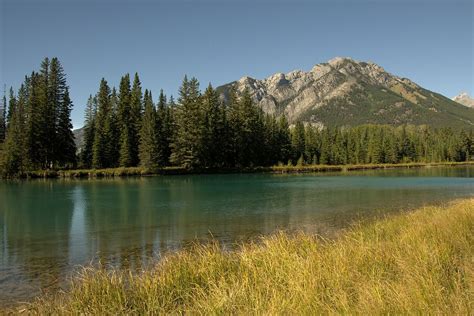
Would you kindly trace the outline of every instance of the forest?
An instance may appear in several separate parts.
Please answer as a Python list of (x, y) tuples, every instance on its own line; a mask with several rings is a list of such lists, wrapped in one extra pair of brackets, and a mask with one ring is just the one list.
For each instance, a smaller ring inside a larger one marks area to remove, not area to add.
[(118, 89), (110, 86), (104, 78), (100, 81), (98, 91), (90, 96), (86, 106), (83, 145), (77, 150), (72, 132), (71, 113), (73, 104), (70, 98), (65, 72), (58, 58), (44, 58), (38, 71), (26, 76), (23, 83), (16, 92), (10, 87), (8, 98), (4, 93), (0, 116), (0, 166), (3, 176), (11, 177), (30, 170), (90, 168), (94, 169), (137, 166), (153, 169), (176, 166), (192, 170), (239, 168), (249, 168), (261, 166), (318, 164), (328, 165), (401, 163), (412, 162), (454, 162), (474, 160), (474, 137), (472, 129), (468, 130), (405, 125), (401, 126), (375, 125), (321, 127), (301, 122), (289, 123), (284, 115), (276, 116), (265, 113), (253, 103), (251, 95), (246, 91), (239, 93), (233, 89), (225, 103), (210, 83), (202, 93), (198, 79), (185, 76), (179, 89), (178, 98), (168, 97), (161, 90), (155, 103), (151, 90), (143, 89), (138, 74), (125, 74), (121, 79)]

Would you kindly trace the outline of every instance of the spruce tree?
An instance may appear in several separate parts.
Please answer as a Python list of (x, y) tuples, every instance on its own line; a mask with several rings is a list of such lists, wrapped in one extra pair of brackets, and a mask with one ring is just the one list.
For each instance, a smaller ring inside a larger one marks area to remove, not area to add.
[(3, 143), (5, 139), (6, 133), (6, 104), (7, 104), (5, 92), (2, 99), (2, 103), (0, 107), (0, 143)]
[(293, 161), (295, 162), (301, 158), (305, 161), (304, 153), (305, 155), (305, 128), (302, 122), (298, 121), (295, 126), (294, 130), (292, 132), (292, 137), (293, 157)]
[(130, 148), (131, 166), (137, 166), (139, 162), (138, 152), (139, 140), (139, 135), (141, 128), (141, 123), (143, 108), (143, 100), (141, 84), (139, 77), (137, 73), (135, 73), (134, 80), (130, 96), (130, 123), (129, 128), (130, 138), (129, 140), (130, 144)]
[(111, 92), (106, 80), (103, 78), (101, 81), (99, 91), (97, 97), (98, 105), (97, 110), (94, 140), (93, 147), (93, 151), (92, 168), (105, 168), (110, 166), (109, 155), (110, 142), (112, 138), (110, 124), (110, 116), (111, 112), (110, 103), (110, 94)]
[(118, 124), (120, 132), (120, 136), (119, 141), (120, 146), (119, 153), (120, 153), (119, 164), (122, 167), (128, 167), (132, 165), (132, 153), (133, 149), (131, 147), (131, 126), (132, 122), (130, 114), (131, 112), (131, 95), (130, 78), (129, 74), (127, 74), (121, 78), (119, 90), (118, 105)]
[(140, 166), (147, 168), (153, 168), (157, 167), (160, 156), (159, 147), (157, 138), (156, 127), (157, 120), (156, 119), (156, 113), (151, 94), (145, 89), (144, 100), (144, 114), (143, 119), (141, 125), (139, 150)]
[(214, 168), (218, 167), (222, 167), (225, 159), (223, 149), (226, 141), (225, 136), (226, 127), (225, 124), (225, 114), (223, 106), (219, 99), (217, 94), (211, 84), (209, 84), (202, 97), (202, 102), (204, 114), (204, 119), (203, 123), (204, 127), (203, 132), (203, 159), (202, 164), (206, 167), (210, 167)]
[(117, 93), (115, 87), (113, 87), (110, 98), (110, 110), (109, 121), (108, 123), (110, 127), (110, 137), (111, 139), (109, 149), (109, 166), (114, 167), (119, 167), (120, 151), (120, 133), (119, 110), (119, 101)]
[(290, 158), (291, 150), (291, 138), (288, 121), (287, 121), (286, 117), (283, 113), (279, 118), (278, 131), (278, 143), (279, 153), (278, 160), (284, 163), (287, 163)]
[(56, 139), (57, 153), (57, 160), (61, 166), (72, 166), (76, 164), (76, 147), (72, 130), (73, 127), (70, 116), (73, 105), (69, 95), (69, 91), (68, 87), (66, 87), (61, 101), (59, 105), (57, 129)]
[(86, 106), (85, 115), (84, 136), (84, 140), (80, 155), (81, 164), (83, 168), (92, 168), (93, 146), (95, 134), (95, 124), (97, 105), (97, 98), (90, 95)]
[(48, 160), (48, 149), (50, 148), (49, 143), (47, 140), (48, 135), (47, 133), (50, 129), (46, 126), (47, 122), (44, 113), (47, 100), (45, 93), (44, 78), (38, 74), (32, 73), (30, 78), (20, 87), (18, 102), (20, 104), (27, 103), (26, 110), (28, 119), (26, 122), (26, 128), (28, 152), (28, 158), (33, 168), (38, 169), (50, 168), (51, 160)]
[[(15, 106), (10, 108), (9, 116), (10, 116), (7, 134), (0, 163), (1, 163), (1, 171), (4, 177), (12, 177), (28, 170), (27, 152), (28, 148), (26, 130), (26, 121), (25, 104), (24, 102), (18, 103), (14, 102)], [(13, 98), (9, 99), (12, 101)]]
[(159, 149), (158, 150), (159, 154), (158, 163), (159, 166), (168, 166), (171, 154), (171, 148), (170, 143), (172, 139), (172, 109), (167, 104), (165, 95), (162, 89), (160, 92), (157, 110), (156, 121), (157, 119), (156, 128), (157, 140)]
[(236, 158), (236, 165), (239, 167), (246, 167), (259, 165), (263, 160), (263, 153), (262, 149), (264, 149), (263, 136), (264, 132), (263, 117), (263, 113), (255, 106), (249, 93), (246, 89), (239, 100), (237, 102), (231, 94), (229, 108), (229, 122), (232, 133), (231, 139), (234, 144), (233, 153)]
[(172, 151), (171, 159), (174, 164), (190, 169), (201, 167), (202, 159), (203, 119), (203, 114), (201, 108), (201, 98), (199, 88), (199, 83), (195, 77), (189, 80), (185, 77), (179, 91), (180, 96), (179, 100), (179, 104), (176, 110), (176, 133), (172, 145), (173, 153)]
[(8, 130), (8, 126), (11, 121), (13, 113), (15, 112), (16, 104), (16, 97), (14, 92), (13, 87), (10, 87), (9, 93), (8, 112), (7, 110), (6, 121), (6, 125)]
[(56, 141), (58, 107), (62, 97), (64, 80), (61, 67), (55, 58), (54, 69), (52, 63), (49, 58), (45, 58), (42, 63), (40, 69), (40, 74), (38, 84), (35, 79), (33, 84), (38, 86), (39, 110), (41, 113), (38, 123), (39, 124), (41, 133), (39, 142), (41, 149), (41, 158), (43, 162), (43, 168), (52, 168), (57, 157), (57, 151), (59, 150), (55, 145)]

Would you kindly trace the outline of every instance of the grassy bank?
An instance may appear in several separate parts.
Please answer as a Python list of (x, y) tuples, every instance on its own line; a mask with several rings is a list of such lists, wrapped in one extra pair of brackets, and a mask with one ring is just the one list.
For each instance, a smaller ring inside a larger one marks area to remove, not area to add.
[(474, 165), (474, 160), (467, 162), (451, 162), (429, 163), (411, 163), (389, 164), (371, 164), (349, 165), (324, 165), (280, 166), (262, 167), (218, 169), (199, 169), (189, 170), (179, 167), (168, 167), (156, 169), (152, 169), (137, 167), (98, 169), (56, 170), (45, 170), (25, 172), (19, 176), (22, 178), (92, 178), (115, 177), (140, 176), (161, 175), (203, 174), (232, 173), (297, 173), (332, 172), (343, 172), (361, 170), (392, 169), (422, 168), (424, 167), (453, 166)]
[(158, 313), (181, 313), (186, 312), (207, 314), (226, 313), (260, 314), (265, 313), (305, 314), (320, 313), (344, 313), (367, 314), (389, 313), (472, 314), (474, 297), (474, 198), (450, 204), (444, 207), (428, 207), (373, 223), (361, 225), (348, 231), (335, 241), (324, 240), (305, 234), (289, 236), (283, 233), (263, 238), (261, 242), (243, 245), (238, 251), (222, 252), (217, 244), (202, 245), (167, 256), (157, 266), (138, 275), (133, 275), (128, 272), (85, 269), (66, 293), (39, 299), (26, 309), (30, 312), (75, 314)]

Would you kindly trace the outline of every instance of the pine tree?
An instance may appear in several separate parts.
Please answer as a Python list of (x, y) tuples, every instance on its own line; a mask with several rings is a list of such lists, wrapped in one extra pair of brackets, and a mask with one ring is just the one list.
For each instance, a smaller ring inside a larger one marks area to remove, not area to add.
[(225, 135), (226, 128), (225, 123), (225, 112), (221, 102), (220, 102), (217, 94), (210, 83), (202, 97), (202, 101), (204, 114), (203, 147), (203, 166), (214, 168), (223, 166), (225, 158), (224, 153), (222, 149), (225, 145), (226, 140)]
[(81, 150), (80, 157), (82, 167), (87, 168), (92, 168), (93, 146), (95, 134), (95, 124), (97, 105), (97, 98), (90, 95), (87, 104), (85, 114), (84, 137), (84, 142)]
[(130, 96), (130, 120), (129, 131), (130, 137), (129, 137), (131, 164), (133, 166), (137, 166), (139, 162), (138, 152), (139, 140), (139, 135), (141, 128), (141, 121), (143, 109), (143, 99), (140, 79), (136, 72)]
[(166, 97), (163, 92), (161, 89), (157, 108), (156, 123), (156, 131), (159, 157), (158, 158), (158, 166), (165, 166), (169, 165), (169, 161), (171, 153), (171, 149), (170, 144), (172, 137), (172, 132), (171, 111), (170, 107), (166, 103)]
[(259, 165), (263, 159), (263, 137), (264, 132), (263, 125), (263, 113), (254, 105), (249, 92), (245, 89), (239, 101), (235, 100), (235, 91), (230, 95), (229, 110), (229, 125), (232, 132), (231, 137), (231, 141), (233, 144), (233, 154), (236, 160), (235, 163), (237, 167), (246, 167)]
[[(15, 176), (27, 170), (28, 169), (27, 152), (28, 146), (27, 146), (26, 123), (26, 115), (23, 101), (19, 103), (14, 102), (14, 106), (10, 107), (9, 116), (10, 116), (8, 128), (1, 161), (1, 170), (3, 176), (10, 177)], [(10, 101), (14, 100), (10, 97)]]
[(93, 151), (92, 168), (104, 168), (109, 167), (110, 152), (109, 150), (111, 138), (110, 119), (111, 110), (110, 105), (110, 94), (111, 92), (106, 80), (103, 78), (100, 83), (100, 87), (97, 98), (98, 103), (97, 110), (95, 131), (93, 147)]
[(16, 97), (14, 92), (13, 87), (10, 87), (9, 93), (8, 112), (7, 110), (6, 123), (7, 128), (8, 130), (8, 126), (12, 119), (12, 116), (15, 111), (16, 105)]
[(201, 98), (199, 88), (199, 83), (195, 77), (188, 81), (187, 76), (185, 77), (179, 91), (180, 96), (179, 100), (179, 104), (176, 110), (176, 133), (172, 145), (172, 152), (171, 159), (174, 164), (190, 169), (201, 167), (202, 159), (203, 119), (203, 114), (201, 108)]
[(109, 166), (114, 167), (119, 167), (120, 151), (120, 132), (119, 109), (119, 101), (117, 93), (115, 87), (113, 87), (110, 98), (110, 110), (109, 121), (108, 123), (110, 127), (110, 132), (111, 138), (109, 150), (109, 158), (110, 156)]
[(32, 75), (33, 85), (38, 86), (38, 111), (40, 114), (39, 119), (36, 119), (41, 133), (39, 137), (39, 145), (41, 153), (41, 159), (43, 163), (43, 168), (52, 168), (56, 159), (58, 149), (55, 145), (56, 141), (58, 107), (62, 97), (64, 80), (62, 71), (55, 58), (54, 68), (49, 58), (45, 58), (42, 63), (40, 69), (39, 81), (34, 80)]
[(120, 145), (119, 154), (120, 152), (119, 165), (122, 167), (127, 167), (132, 166), (132, 154), (133, 150), (131, 146), (131, 126), (132, 122), (130, 114), (131, 108), (131, 94), (130, 79), (129, 74), (127, 74), (121, 78), (119, 90), (118, 105), (118, 124), (120, 131), (120, 136), (119, 141)]
[(6, 104), (7, 104), (5, 92), (2, 99), (2, 103), (0, 107), (0, 144), (4, 142), (6, 134)]
[(46, 99), (46, 88), (44, 85), (44, 79), (40, 74), (32, 73), (30, 78), (26, 79), (19, 91), (18, 104), (25, 104), (28, 119), (26, 122), (26, 137), (28, 157), (29, 161), (34, 169), (42, 169), (50, 167), (47, 154), (50, 147), (47, 141), (48, 134), (47, 133), (50, 129), (46, 126), (47, 122), (44, 114)]
[(302, 122), (298, 121), (295, 126), (294, 130), (292, 132), (292, 139), (293, 157), (293, 161), (296, 161), (295, 162), (302, 157), (304, 161), (305, 159), (304, 155), (305, 153), (305, 130), (304, 126)]
[(328, 128), (325, 128), (321, 134), (320, 148), (319, 150), (320, 154), (319, 163), (320, 164), (326, 165), (331, 163), (330, 156), (331, 158), (331, 141), (330, 132)]
[(143, 119), (141, 125), (139, 150), (140, 166), (147, 168), (157, 168), (158, 162), (160, 155), (158, 142), (157, 138), (156, 127), (157, 120), (156, 119), (156, 113), (151, 94), (145, 89), (144, 100), (144, 114)]
[(56, 146), (58, 147), (57, 160), (62, 167), (67, 165), (72, 166), (76, 164), (76, 147), (72, 130), (73, 127), (70, 116), (73, 105), (69, 95), (69, 91), (68, 87), (66, 87), (60, 104), (59, 105), (58, 122), (57, 127)]
[(317, 130), (308, 126), (305, 130), (305, 151), (304, 155), (306, 158), (307, 163), (312, 164), (317, 164), (319, 154), (318, 149), (317, 134)]
[(278, 160), (282, 162), (283, 163), (287, 163), (290, 158), (291, 152), (291, 138), (289, 126), (288, 122), (285, 115), (281, 114), (279, 119), (278, 134), (278, 145), (280, 153), (279, 152)]

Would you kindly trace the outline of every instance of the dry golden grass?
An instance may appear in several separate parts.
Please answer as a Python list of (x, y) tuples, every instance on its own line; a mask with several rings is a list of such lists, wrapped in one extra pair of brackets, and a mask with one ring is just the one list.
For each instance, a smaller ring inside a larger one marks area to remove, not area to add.
[(472, 315), (474, 298), (474, 198), (439, 207), (428, 207), (372, 223), (358, 226), (345, 233), (338, 240), (330, 241), (304, 234), (290, 236), (282, 233), (263, 238), (260, 243), (246, 244), (236, 251), (224, 252), (217, 244), (197, 245), (192, 249), (169, 255), (154, 268), (137, 275), (122, 271), (109, 271), (86, 268), (73, 283), (70, 290), (52, 297), (40, 298), (27, 308), (27, 312), (70, 314), (172, 313), (225, 314), (231, 313), (244, 314), (347, 314), (441, 314)]

